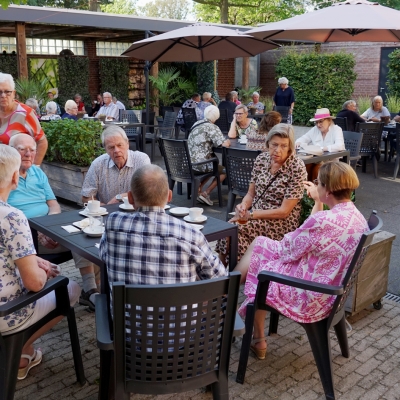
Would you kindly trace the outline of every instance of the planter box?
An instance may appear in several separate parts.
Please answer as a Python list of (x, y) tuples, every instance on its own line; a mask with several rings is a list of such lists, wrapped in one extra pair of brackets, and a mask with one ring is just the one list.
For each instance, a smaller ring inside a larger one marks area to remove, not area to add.
[(357, 313), (373, 304), (376, 309), (380, 309), (382, 297), (386, 295), (388, 280), (388, 276), (392, 243), (396, 236), (388, 232), (383, 231), (375, 234), (374, 238), (362, 265), (357, 279), (354, 284), (352, 291), (347, 299), (344, 310), (352, 315)]
[(82, 204), (81, 190), (85, 176), (89, 168), (90, 167), (78, 167), (74, 165), (55, 162), (48, 162), (44, 161), (41, 165), (42, 170), (47, 176), (52, 189), (55, 195), (58, 197)]

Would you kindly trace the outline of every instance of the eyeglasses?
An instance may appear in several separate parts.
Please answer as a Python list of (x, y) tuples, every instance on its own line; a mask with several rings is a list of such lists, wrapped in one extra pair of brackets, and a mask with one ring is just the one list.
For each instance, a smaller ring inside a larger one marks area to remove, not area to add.
[(16, 149), (20, 152), (24, 154), (26, 154), (28, 151), (32, 153), (34, 153), (38, 150), (35, 148), (28, 148), (20, 146), (17, 146)]
[(10, 90), (2, 91), (0, 89), (0, 96), (4, 96), (2, 95), (8, 96), (12, 96), (10, 95), (14, 92)]
[(244, 115), (244, 113), (234, 113), (234, 115), (239, 116)]

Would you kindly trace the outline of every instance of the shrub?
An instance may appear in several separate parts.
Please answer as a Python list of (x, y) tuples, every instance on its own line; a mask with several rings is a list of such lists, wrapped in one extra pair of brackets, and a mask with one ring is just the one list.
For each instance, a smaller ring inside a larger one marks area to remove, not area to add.
[(99, 64), (100, 68), (100, 74), (101, 88), (102, 92), (109, 92), (124, 104), (128, 104), (129, 71), (129, 60), (122, 58), (123, 59), (111, 58), (100, 58)]
[(296, 98), (295, 111), (293, 115), (295, 123), (310, 125), (309, 119), (314, 115), (317, 108), (327, 107), (333, 115), (342, 109), (341, 108), (344, 102), (350, 99), (354, 89), (353, 85), (357, 75), (354, 71), (355, 61), (353, 54), (338, 53), (332, 54), (321, 54), (317, 53), (301, 54), (291, 51), (287, 55), (281, 58), (278, 63), (276, 69), (277, 76), (286, 76), (290, 82), (290, 86), (294, 89)]
[(82, 119), (76, 121), (68, 119), (58, 120), (45, 123), (42, 123), (42, 127), (46, 135), (48, 142), (48, 148), (46, 156), (46, 161), (57, 161), (72, 164), (83, 167), (89, 166), (95, 158), (104, 153), (104, 150), (101, 145), (101, 139), (102, 127), (99, 121), (84, 120)]
[(373, 97), (365, 96), (361, 96), (356, 99), (356, 101), (358, 109), (360, 115), (364, 113), (371, 105), (371, 98)]
[(18, 77), (17, 59), (17, 55), (15, 54), (1, 54), (0, 57), (0, 71), (4, 73), (7, 73), (12, 75), (14, 79), (17, 79)]
[(399, 96), (392, 94), (388, 94), (386, 97), (386, 106), (391, 113), (398, 113), (400, 109), (400, 96)]
[(387, 76), (389, 80), (387, 84), (389, 90), (392, 95), (400, 96), (400, 50), (395, 50), (389, 54), (388, 70), (388, 74)]
[(242, 103), (245, 105), (252, 101), (252, 96), (254, 92), (258, 92), (258, 93), (263, 89), (260, 87), (249, 87), (248, 89), (244, 89), (242, 88), (238, 90), (239, 97)]

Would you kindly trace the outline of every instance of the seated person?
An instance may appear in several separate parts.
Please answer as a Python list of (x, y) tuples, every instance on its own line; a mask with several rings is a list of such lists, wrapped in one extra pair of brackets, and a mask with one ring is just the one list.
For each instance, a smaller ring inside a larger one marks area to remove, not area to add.
[[(225, 140), (224, 136), (218, 126), (214, 125), (215, 121), (220, 117), (219, 109), (215, 106), (211, 105), (205, 109), (204, 114), (205, 118), (195, 123), (192, 128), (188, 138), (188, 146), (192, 163), (199, 162), (214, 157), (214, 154), (212, 148), (220, 146), (229, 147), (230, 143), (229, 139)], [(217, 181), (215, 177), (211, 184), (203, 192), (203, 189), (207, 180), (201, 181), (197, 200), (208, 205), (213, 205), (210, 195), (211, 191), (217, 186)], [(212, 163), (192, 167), (195, 173), (202, 174), (213, 171)], [(219, 164), (219, 171), (221, 182), (225, 179), (226, 175), (223, 167)]]
[(231, 122), (233, 118), (233, 114), (235, 111), (236, 107), (236, 103), (234, 102), (233, 101), (233, 97), (231, 93), (232, 92), (228, 93), (227, 93), (225, 97), (225, 100), (220, 102), (218, 106), (218, 107), (220, 110), (227, 109), (228, 111), (228, 121)]
[(95, 116), (96, 114), (104, 104), (103, 101), (102, 95), (101, 94), (97, 94), (96, 101), (95, 99), (92, 103), (92, 112), (90, 116)]
[[(296, 140), (296, 148), (300, 148), (302, 144), (307, 145), (315, 145), (320, 147), (325, 152), (335, 152), (345, 150), (343, 134), (341, 127), (335, 125), (333, 121), (334, 117), (330, 115), (330, 111), (326, 108), (317, 109), (316, 113), (313, 118), (310, 119), (310, 122), (314, 122), (315, 126), (302, 136)], [(308, 175), (308, 179), (313, 181), (317, 178), (319, 169), (322, 163), (311, 163), (306, 166)]]
[(262, 119), (260, 123), (258, 131), (251, 131), (247, 136), (247, 141), (246, 148), (253, 150), (267, 151), (266, 143), (266, 139), (269, 132), (273, 127), (281, 122), (282, 118), (281, 114), (275, 111), (268, 111)]
[(96, 114), (92, 114), (98, 117), (102, 115), (105, 115), (107, 120), (112, 120), (119, 121), (119, 109), (112, 101), (112, 97), (111, 93), (107, 92), (103, 92), (103, 100), (104, 104), (103, 105)]
[[(22, 211), (27, 218), (31, 218), (60, 213), (61, 209), (51, 188), (47, 177), (41, 169), (33, 164), (33, 160), (36, 152), (36, 144), (31, 136), (23, 134), (16, 134), (10, 140), (10, 146), (16, 149), (19, 153), (21, 162), (19, 172), (18, 186), (9, 194), (8, 203), (12, 206)], [(94, 311), (94, 297), (98, 292), (94, 271), (94, 264), (75, 253), (72, 253), (77, 268), (78, 268), (83, 280), (83, 288), (79, 302)], [(68, 251), (69, 250), (42, 233), (38, 232), (39, 254), (55, 254)]]
[(241, 103), (241, 101), (239, 101), (238, 96), (238, 92), (234, 90), (235, 91), (231, 91), (232, 96), (232, 100), (236, 105), (240, 105)]
[(247, 104), (247, 107), (250, 108), (255, 108), (257, 112), (262, 113), (264, 113), (263, 112), (265, 108), (264, 104), (260, 102), (259, 101), (260, 96), (258, 92), (253, 92), (252, 97), (252, 99), (253, 101)]
[(78, 109), (78, 113), (86, 113), (86, 111), (84, 103), (82, 100), (82, 96), (79, 94), (75, 94), (74, 99), (74, 100), (77, 105)]
[[(285, 235), (280, 241), (262, 236), (256, 237), (235, 269), (242, 274), (241, 282), (245, 284), (244, 293), (247, 297), (238, 310), (244, 317), (247, 304), (254, 302), (258, 282), (257, 275), (263, 271), (270, 271), (298, 278), (331, 285), (340, 285), (347, 270), (363, 233), (368, 232), (368, 223), (350, 199), (352, 193), (359, 185), (358, 177), (351, 166), (341, 162), (329, 162), (320, 167), (317, 185), (310, 182), (304, 183), (308, 194), (315, 202), (311, 215), (298, 229)], [(284, 315), (300, 323), (310, 323), (319, 321), (329, 316), (336, 296), (317, 293), (277, 283), (270, 282), (266, 303)], [(267, 345), (264, 330), (266, 311), (258, 309), (255, 314), (253, 339), (251, 348), (259, 359), (265, 359)], [(323, 212), (323, 203), (330, 209)]]
[(26, 105), (32, 109), (33, 109), (37, 118), (40, 118), (40, 109), (38, 103), (38, 101), (34, 98), (29, 98), (25, 101), (25, 105)]
[[(49, 90), (47, 94), (48, 97), (47, 102), (53, 101), (56, 103), (57, 107), (57, 109), (56, 114), (60, 116), (61, 116), (61, 111), (59, 105), (54, 99), (55, 99), (53, 91)], [(46, 109), (46, 104), (42, 105), (41, 112), (43, 114), (47, 112)]]
[(211, 105), (217, 106), (216, 105), (215, 101), (212, 97), (211, 93), (209, 92), (204, 92), (202, 98), (203, 100), (197, 104), (197, 107), (200, 112), (198, 116), (198, 119), (203, 119), (204, 117), (204, 112), (207, 107)]
[[(301, 207), (300, 201), (304, 192), (303, 184), (307, 176), (304, 162), (295, 155), (294, 132), (292, 125), (281, 123), (273, 127), (269, 132), (266, 139), (267, 151), (259, 155), (255, 161), (249, 186), (248, 193), (236, 207), (236, 215), (228, 222), (238, 222), (238, 261), (242, 257), (249, 246), (257, 236), (263, 235), (275, 240), (281, 240), (285, 234), (294, 230), (299, 226)], [(229, 243), (225, 238), (217, 242), (216, 249), (225, 265), (228, 263), (228, 250)]]
[(78, 107), (74, 100), (68, 100), (65, 104), (65, 112), (62, 116), (61, 118), (64, 119), (70, 119), (77, 120), (78, 108)]
[(190, 282), (226, 276), (228, 272), (213, 252), (203, 234), (182, 220), (165, 213), (164, 207), (172, 198), (172, 193), (168, 186), (168, 180), (163, 170), (155, 165), (145, 165), (135, 171), (132, 177), (130, 190), (128, 194), (129, 202), (136, 208), (134, 213), (116, 212), (110, 214), (105, 224), (105, 232), (100, 241), (99, 253), (107, 268), (111, 293), (113, 282), (122, 281), (128, 284), (170, 284)]
[(57, 110), (58, 104), (53, 101), (49, 101), (46, 105), (45, 107), (46, 113), (47, 114), (41, 117), (41, 121), (48, 121), (61, 119), (60, 115), (57, 114)]
[[(21, 162), (21, 157), (17, 150), (8, 145), (0, 144), (0, 194), (1, 198), (0, 205), (0, 227), (1, 231), (0, 248), (1, 267), (0, 272), (0, 304), (4, 304), (17, 298), (29, 291), (37, 292), (41, 290), (48, 279), (58, 274), (47, 261), (37, 257), (33, 242), (29, 225), (25, 215), (19, 210), (9, 205), (6, 201), (11, 191), (18, 186), (18, 173)], [(0, 319), (0, 330), (3, 335), (13, 334), (29, 327), (41, 319), (56, 307), (56, 299), (53, 291), (38, 300), (6, 317)], [(30, 369), (40, 363), (42, 359), (42, 353), (40, 349), (34, 349), (33, 343), (61, 320), (62, 316), (52, 320), (28, 339), (23, 347), (19, 366), (18, 379), (25, 379)], [(77, 283), (70, 279), (68, 289), (71, 307), (75, 304), (79, 296), (80, 289)]]
[(390, 120), (390, 113), (387, 108), (383, 106), (383, 100), (381, 96), (375, 96), (372, 101), (371, 103), (371, 107), (366, 110), (361, 116), (365, 121), (378, 122), (383, 122), (388, 123)]
[(114, 96), (112, 98), (113, 103), (121, 110), (126, 110), (126, 109), (125, 105)]
[(236, 107), (228, 134), (229, 138), (239, 138), (243, 135), (246, 135), (250, 133), (258, 130), (258, 125), (255, 119), (247, 118), (248, 114), (248, 109), (245, 105), (241, 104)]
[(92, 163), (85, 177), (82, 188), (82, 202), (85, 203), (94, 196), (103, 204), (112, 204), (122, 201), (122, 197), (126, 197), (127, 193), (130, 189), (130, 183), (132, 175), (136, 169), (146, 164), (150, 164), (150, 159), (148, 155), (142, 152), (129, 150), (129, 141), (124, 130), (116, 125), (111, 125), (102, 131), (101, 141), (107, 153), (96, 158)]
[(183, 115), (182, 110), (182, 108), (194, 108), (196, 109), (196, 113), (197, 119), (200, 119), (200, 110), (197, 109), (197, 105), (200, 101), (200, 94), (196, 93), (192, 95), (191, 99), (186, 100), (183, 104), (177, 115), (176, 123), (179, 125), (184, 125)]
[(343, 105), (342, 109), (337, 115), (337, 117), (347, 118), (347, 125), (348, 131), (355, 131), (356, 122), (361, 123), (365, 122), (365, 118), (364, 120), (356, 111), (357, 111), (357, 105), (355, 101), (353, 100), (347, 100)]

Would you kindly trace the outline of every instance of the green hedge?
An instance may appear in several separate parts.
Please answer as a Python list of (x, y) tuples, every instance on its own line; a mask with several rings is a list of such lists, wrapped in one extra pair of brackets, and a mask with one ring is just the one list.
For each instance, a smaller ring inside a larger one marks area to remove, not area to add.
[(0, 54), (0, 72), (7, 73), (12, 75), (14, 79), (18, 78), (17, 57), (15, 54)]
[(210, 92), (213, 98), (218, 105), (219, 101), (219, 96), (217, 90), (214, 91), (214, 82), (217, 77), (214, 72), (214, 61), (208, 61), (210, 62), (197, 63), (197, 80), (198, 92), (201, 96), (205, 92)]
[(400, 97), (400, 50), (395, 50), (389, 54), (388, 70), (388, 80), (387, 85), (389, 89), (391, 95), (396, 95), (394, 96)]
[(307, 54), (299, 54), (292, 51), (280, 59), (276, 68), (276, 72), (279, 77), (284, 76), (288, 78), (290, 86), (294, 89), (296, 101), (293, 115), (295, 123), (303, 125), (307, 124), (310, 125), (309, 119), (313, 117), (317, 108), (329, 108), (331, 114), (335, 114), (340, 111), (342, 106), (345, 101), (351, 99), (357, 74), (354, 72), (355, 60), (353, 55), (344, 53), (326, 54), (313, 53)]
[(100, 70), (100, 74), (101, 88), (102, 92), (110, 92), (114, 96), (120, 101), (126, 105), (128, 104), (129, 72), (129, 60), (124, 58), (120, 59), (114, 58), (101, 58), (99, 62)]

